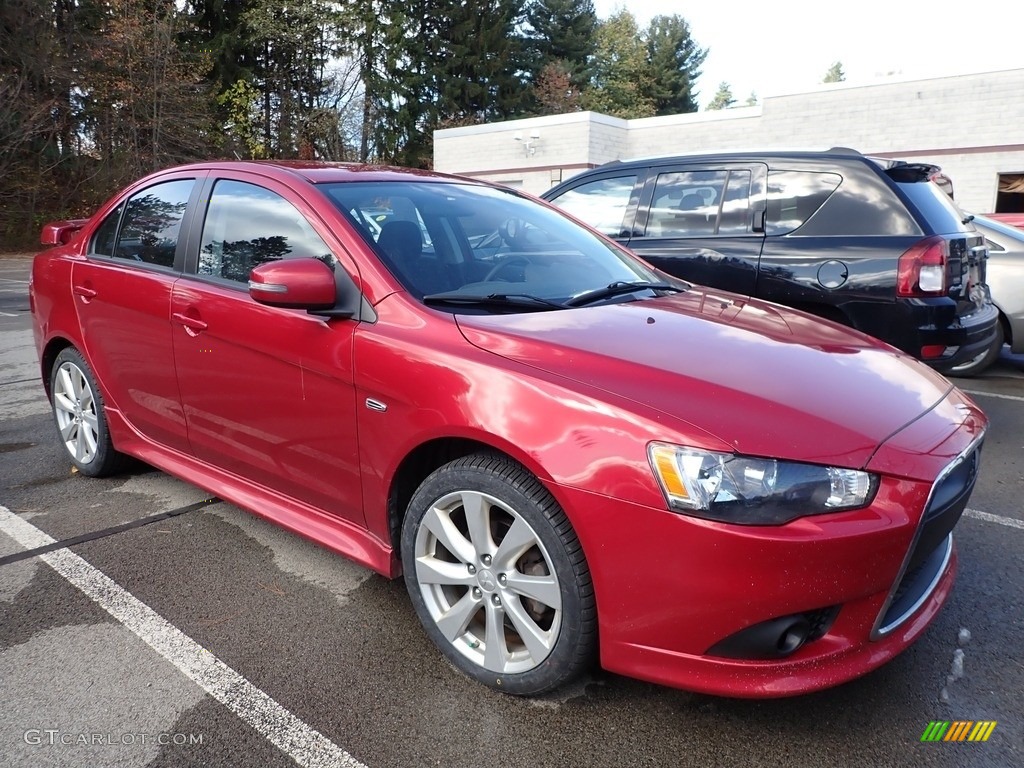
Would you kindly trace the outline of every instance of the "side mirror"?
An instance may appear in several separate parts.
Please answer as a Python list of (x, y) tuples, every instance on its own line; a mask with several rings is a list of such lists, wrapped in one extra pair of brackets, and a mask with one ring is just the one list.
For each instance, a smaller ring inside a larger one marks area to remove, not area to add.
[(309, 311), (329, 310), (335, 306), (338, 293), (334, 274), (330, 267), (315, 258), (298, 258), (268, 262), (255, 267), (250, 273), (249, 294), (256, 301), (262, 304), (285, 308), (303, 309)]
[(88, 221), (88, 219), (79, 219), (77, 220), (70, 220), (51, 222), (44, 225), (41, 231), (40, 242), (43, 245), (63, 245), (69, 243), (73, 238), (84, 226)]

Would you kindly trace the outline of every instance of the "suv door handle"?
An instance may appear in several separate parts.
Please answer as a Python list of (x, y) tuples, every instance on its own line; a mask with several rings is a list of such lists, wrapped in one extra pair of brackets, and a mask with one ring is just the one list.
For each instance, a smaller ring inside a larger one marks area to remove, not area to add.
[(172, 318), (182, 324), (189, 332), (198, 332), (206, 330), (208, 328), (208, 324), (200, 319), (191, 317), (182, 313), (173, 313)]

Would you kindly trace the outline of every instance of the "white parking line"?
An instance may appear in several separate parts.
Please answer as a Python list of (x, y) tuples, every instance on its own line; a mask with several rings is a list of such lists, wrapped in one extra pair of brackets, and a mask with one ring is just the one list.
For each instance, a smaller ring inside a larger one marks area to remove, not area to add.
[[(318, 731), (301, 720), (85, 560), (67, 549), (39, 555), (41, 559), (74, 586), (102, 607), (120, 623), (149, 645), (205, 691), (223, 704), (300, 765), (315, 768), (365, 768), (361, 763)], [(54, 543), (53, 538), (0, 505), (0, 530), (28, 550)]]
[(1005, 517), (969, 508), (964, 510), (964, 515), (969, 517), (1018, 529), (1024, 530), (1024, 521), (1012, 518)]
[(964, 389), (962, 391), (972, 395), (977, 395), (1024, 402), (1024, 397), (1020, 396), (1009, 395)]

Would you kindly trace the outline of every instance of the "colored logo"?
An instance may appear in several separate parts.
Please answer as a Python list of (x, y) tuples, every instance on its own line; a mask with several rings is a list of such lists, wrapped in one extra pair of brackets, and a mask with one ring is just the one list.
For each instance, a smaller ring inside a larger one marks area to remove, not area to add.
[(923, 732), (920, 742), (937, 742), (941, 741), (950, 742), (978, 742), (987, 741), (997, 725), (997, 721), (931, 721)]

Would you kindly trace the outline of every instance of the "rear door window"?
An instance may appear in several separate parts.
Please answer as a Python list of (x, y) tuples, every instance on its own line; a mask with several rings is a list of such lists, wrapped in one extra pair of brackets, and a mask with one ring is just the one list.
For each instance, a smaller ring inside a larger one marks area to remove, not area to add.
[(678, 238), (744, 234), (751, 231), (750, 197), (751, 173), (745, 169), (707, 170), (661, 173), (657, 177), (644, 235), (653, 238)]
[[(158, 184), (136, 193), (127, 201), (113, 253), (114, 258), (134, 262), (169, 268), (174, 266), (175, 258), (182, 221), (195, 182), (191, 179), (179, 179)], [(101, 248), (106, 247), (104, 242), (100, 242), (100, 235), (106, 238), (110, 230), (109, 222), (116, 219), (116, 210), (101, 226), (94, 243)]]

